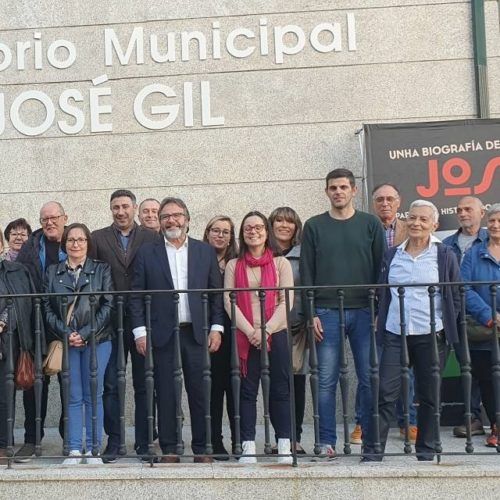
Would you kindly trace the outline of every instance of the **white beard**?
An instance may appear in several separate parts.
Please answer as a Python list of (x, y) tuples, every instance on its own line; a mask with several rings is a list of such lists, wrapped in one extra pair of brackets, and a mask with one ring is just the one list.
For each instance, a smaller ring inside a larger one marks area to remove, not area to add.
[(172, 228), (170, 229), (164, 230), (163, 233), (167, 240), (177, 240), (181, 238), (183, 234), (183, 229), (181, 228)]

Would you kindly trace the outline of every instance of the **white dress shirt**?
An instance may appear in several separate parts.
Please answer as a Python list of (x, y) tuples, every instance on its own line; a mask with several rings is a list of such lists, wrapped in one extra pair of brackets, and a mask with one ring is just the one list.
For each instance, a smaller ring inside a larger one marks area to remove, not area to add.
[[(178, 248), (165, 238), (165, 246), (174, 287), (177, 290), (188, 290), (188, 239), (186, 236), (184, 243)], [(179, 323), (191, 323), (191, 315), (189, 306), (188, 293), (181, 293), (179, 296), (179, 308), (178, 306)]]
[[(439, 283), (439, 277), (437, 255), (437, 245), (440, 241), (431, 235), (428, 248), (415, 257), (406, 252), (407, 240), (398, 246), (390, 266), (388, 280), (389, 284)], [(405, 287), (404, 302), (406, 330), (406, 335), (414, 335), (429, 334), (431, 330), (430, 323), (430, 301), (427, 287)], [(399, 297), (397, 287), (392, 287), (391, 292), (391, 299), (386, 324), (386, 330), (395, 334), (401, 334)], [(440, 289), (436, 286), (435, 305), (435, 313), (436, 331), (443, 330), (442, 311), (442, 301)]]
[[(166, 251), (173, 283), (175, 290), (188, 290), (188, 243), (189, 239), (187, 236), (182, 245), (178, 248), (165, 238), (165, 247)], [(189, 304), (189, 298), (188, 293), (180, 293), (178, 309), (179, 323), (191, 323), (191, 314)], [(133, 329), (133, 332), (135, 340), (146, 335), (146, 330), (145, 326), (140, 326)], [(218, 331), (222, 333), (224, 330), (224, 326), (215, 324), (211, 326), (211, 331)]]

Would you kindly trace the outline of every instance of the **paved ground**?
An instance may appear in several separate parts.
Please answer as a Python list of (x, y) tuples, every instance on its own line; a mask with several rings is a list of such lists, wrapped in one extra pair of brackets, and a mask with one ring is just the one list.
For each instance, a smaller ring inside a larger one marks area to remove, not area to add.
[[(441, 459), (442, 465), (471, 465), (475, 464), (500, 466), (500, 456), (495, 449), (484, 446), (484, 436), (477, 436), (473, 438), (474, 451), (473, 455), (464, 455), (465, 439), (453, 438), (451, 428), (441, 428), (442, 445), (444, 454)], [(14, 464), (14, 468), (41, 468), (49, 466), (51, 468), (62, 463), (62, 442), (55, 428), (46, 429), (46, 436), (43, 441), (43, 454), (45, 458), (33, 461), (29, 464)], [(356, 465), (359, 461), (360, 445), (351, 445), (351, 455), (343, 455), (343, 443), (341, 439), (336, 447), (340, 457), (334, 462), (346, 467)], [(386, 452), (404, 454), (404, 444), (399, 435), (399, 429), (392, 429), (390, 434)], [(413, 456), (387, 456), (381, 466), (385, 464), (396, 467), (415, 464), (417, 459)], [(306, 451), (313, 455), (313, 430), (311, 425), (305, 425), (302, 443)], [(257, 426), (257, 452), (264, 454), (264, 426)], [(122, 466), (140, 466), (139, 460), (133, 457), (120, 459), (118, 463)], [(127, 428), (126, 442), (129, 454), (133, 452), (133, 428)], [(20, 447), (22, 440), (22, 429), (16, 429), (15, 434), (16, 450)], [(301, 457), (298, 462), (303, 465), (318, 461), (313, 457)], [(258, 458), (259, 463), (270, 464), (276, 461), (275, 457), (266, 457)], [(189, 444), (190, 434), (190, 427), (184, 427), (184, 442)], [(181, 463), (192, 463), (192, 458), (183, 456)], [(186, 445), (186, 455), (192, 452)], [(338, 436), (342, 434), (342, 429), (338, 427)], [(237, 463), (236, 459), (231, 459), (229, 463)], [(226, 443), (226, 448), (230, 450), (230, 443)], [(226, 429), (227, 436), (230, 430)]]

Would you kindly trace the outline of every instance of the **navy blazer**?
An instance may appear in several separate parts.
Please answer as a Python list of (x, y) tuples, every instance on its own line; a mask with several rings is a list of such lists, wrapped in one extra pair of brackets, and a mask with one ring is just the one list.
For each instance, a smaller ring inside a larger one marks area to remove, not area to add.
[[(138, 251), (135, 259), (131, 290), (173, 290), (174, 286), (168, 260), (164, 238), (158, 238), (153, 242), (143, 244)], [(215, 250), (209, 245), (196, 239), (188, 238), (188, 289), (215, 289), (222, 288), (222, 278), (218, 265)], [(152, 294), (151, 311), (151, 325), (152, 345), (156, 348), (162, 348), (170, 341), (175, 325), (175, 312), (172, 292), (167, 294)], [(201, 293), (189, 293), (189, 304), (195, 341), (202, 345), (203, 341), (203, 306)], [(222, 293), (209, 293), (208, 310), (208, 328), (214, 324), (224, 325), (224, 314)], [(129, 304), (129, 309), (132, 321), (132, 328), (146, 325), (144, 301), (143, 296), (132, 295)]]

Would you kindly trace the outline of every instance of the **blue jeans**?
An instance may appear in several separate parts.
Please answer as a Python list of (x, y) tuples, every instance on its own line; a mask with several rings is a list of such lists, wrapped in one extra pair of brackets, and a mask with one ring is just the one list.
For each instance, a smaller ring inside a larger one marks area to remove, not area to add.
[[(318, 358), (319, 380), (319, 428), (321, 445), (336, 445), (336, 392), (340, 369), (340, 340), (339, 309), (316, 308), (316, 316), (320, 319), (323, 329), (323, 340), (316, 344)], [(370, 311), (367, 307), (357, 309), (345, 309), (345, 332), (351, 347), (357, 376), (360, 405), (360, 422), (365, 436), (369, 426), (372, 406), (371, 397), (370, 370)]]
[[(69, 373), (70, 381), (68, 423), (69, 449), (82, 451), (83, 408), (85, 408), (86, 451), (90, 451), (92, 447), (92, 401), (90, 381), (90, 358), (91, 350), (90, 345), (83, 348), (69, 348)], [(100, 449), (102, 441), (103, 419), (103, 405), (102, 400), (104, 375), (111, 351), (111, 340), (96, 345), (97, 369), (97, 444)]]

